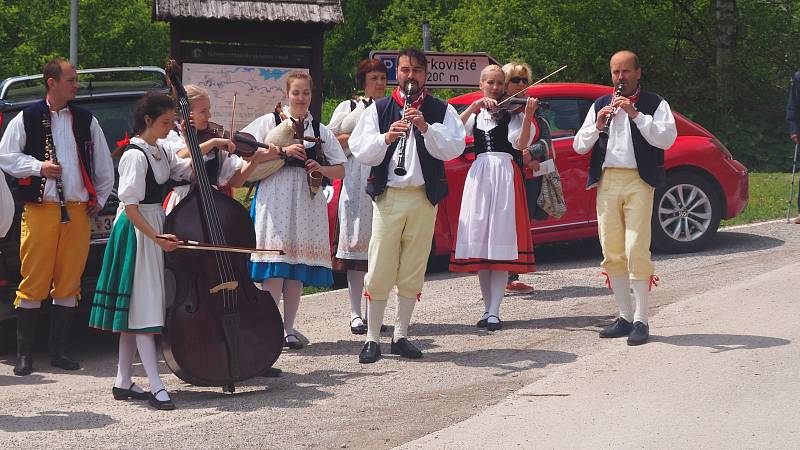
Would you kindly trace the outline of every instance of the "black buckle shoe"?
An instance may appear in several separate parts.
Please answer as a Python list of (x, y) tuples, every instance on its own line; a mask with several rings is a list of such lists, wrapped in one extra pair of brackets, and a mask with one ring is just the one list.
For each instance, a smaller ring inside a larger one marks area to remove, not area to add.
[[(367, 331), (367, 327), (363, 320), (359, 315), (351, 319), (350, 325), (351, 333), (355, 335), (364, 335)], [(353, 324), (357, 319), (361, 321), (361, 324), (357, 325), (358, 326), (353, 326)]]
[(423, 356), (422, 352), (418, 349), (405, 338), (401, 338), (396, 341), (393, 341), (391, 345), (390, 352), (392, 354), (396, 354), (406, 358), (413, 359), (419, 359)]
[(130, 399), (141, 400), (148, 400), (151, 394), (144, 392), (140, 392), (133, 390), (135, 383), (132, 383), (128, 389), (121, 388), (115, 387), (112, 388), (112, 394), (115, 400), (126, 400)]
[(633, 325), (633, 329), (628, 338), (627, 343), (630, 346), (634, 346), (641, 345), (647, 342), (649, 337), (649, 326), (641, 321), (636, 321)]
[[(486, 328), (488, 331), (497, 331), (501, 329), (502, 329), (502, 322), (498, 317), (494, 315), (491, 315), (487, 317)], [(489, 317), (490, 318), (492, 317), (496, 318), (499, 322), (488, 322)]]
[[(299, 339), (297, 335), (293, 334), (287, 334), (284, 339), (284, 347), (289, 349), (296, 350), (303, 349), (304, 345)], [(293, 340), (289, 340), (290, 336), (294, 338)]]
[(32, 355), (19, 355), (17, 358), (13, 373), (18, 376), (27, 376), (33, 372), (32, 359)]
[(377, 342), (369, 341), (364, 344), (364, 346), (359, 355), (359, 362), (363, 364), (374, 363), (380, 358), (381, 354), (380, 346)]
[(165, 389), (161, 389), (157, 392), (149, 394), (149, 404), (153, 407), (159, 410), (172, 410), (176, 409), (175, 405), (171, 399), (164, 401), (158, 400), (156, 397), (157, 394), (162, 391), (166, 391)]
[(616, 338), (626, 336), (630, 334), (633, 329), (633, 325), (622, 317), (619, 317), (610, 325), (602, 330), (601, 330), (599, 334), (601, 338)]

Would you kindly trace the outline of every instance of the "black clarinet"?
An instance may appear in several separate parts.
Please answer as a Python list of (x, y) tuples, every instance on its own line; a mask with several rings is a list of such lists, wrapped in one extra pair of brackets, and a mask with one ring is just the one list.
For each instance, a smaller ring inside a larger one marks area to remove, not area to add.
[[(411, 132), (410, 128), (408, 131), (399, 137), (397, 147), (395, 148), (399, 149), (397, 166), (394, 170), (394, 173), (399, 176), (404, 176), (408, 172), (405, 168), (406, 150), (405, 151), (407, 137)], [(405, 97), (404, 100), (403, 115), (402, 119), (407, 123), (409, 122), (405, 118), (406, 112), (411, 105), (411, 96), (415, 91), (416, 84), (413, 80), (406, 83)]]
[[(611, 113), (607, 117), (607, 119), (603, 128), (600, 133), (603, 135), (608, 136), (611, 122), (613, 118), (617, 112), (618, 108), (614, 108)], [(621, 95), (624, 88), (624, 83), (619, 83), (615, 88), (614, 94), (612, 98), (612, 102)]]
[[(59, 165), (55, 149), (54, 147), (50, 120), (49, 117), (45, 116), (42, 121), (45, 129), (45, 159), (56, 165)], [(55, 178), (61, 214), (61, 218), (60, 222), (63, 224), (69, 223), (70, 221), (64, 194), (63, 182), (60, 176)]]

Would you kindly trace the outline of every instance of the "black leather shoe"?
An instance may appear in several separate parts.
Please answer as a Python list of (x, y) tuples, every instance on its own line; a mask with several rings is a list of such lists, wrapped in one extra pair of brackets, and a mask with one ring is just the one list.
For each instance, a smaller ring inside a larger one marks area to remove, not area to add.
[(419, 359), (423, 356), (422, 352), (418, 349), (405, 338), (401, 338), (396, 341), (393, 341), (391, 345), (390, 352), (392, 354), (396, 354), (406, 358), (413, 359)]
[[(364, 335), (367, 331), (367, 327), (363, 320), (360, 316), (356, 316), (351, 320), (350, 325), (351, 333), (355, 335)], [(353, 326), (353, 324), (357, 319), (362, 322), (359, 325)]]
[[(486, 328), (487, 325), (487, 321), (488, 315), (487, 318), (483, 318), (478, 321), (476, 325), (479, 328)], [(485, 312), (484, 315), (487, 315), (488, 313), (489, 312)]]
[(363, 364), (374, 363), (380, 358), (381, 354), (380, 346), (377, 342), (369, 341), (364, 344), (364, 346), (359, 355), (359, 362)]
[[(295, 334), (287, 334), (284, 339), (284, 347), (289, 349), (296, 350), (303, 349), (304, 345)], [(295, 338), (292, 340), (287, 339), (291, 336)]]
[(80, 369), (80, 364), (69, 357), (65, 353), (60, 355), (54, 356), (51, 358), (50, 365), (56, 367), (66, 370), (70, 370), (71, 371)]
[(132, 383), (130, 387), (127, 389), (115, 387), (112, 388), (112, 394), (115, 400), (126, 400), (130, 399), (141, 400), (148, 400), (151, 394), (144, 392), (140, 392), (133, 390), (135, 383)]
[(166, 391), (165, 389), (161, 389), (153, 394), (149, 394), (149, 404), (153, 407), (159, 410), (174, 410), (176, 407), (171, 399), (164, 401), (158, 400), (156, 397), (157, 394), (162, 391)]
[(633, 325), (622, 317), (619, 317), (610, 325), (602, 330), (601, 330), (599, 334), (601, 338), (616, 338), (625, 336), (630, 334), (633, 329)]
[(260, 374), (261, 377), (265, 377), (274, 378), (280, 377), (282, 373), (282, 370), (278, 368), (275, 367), (271, 367), (266, 370)]
[[(498, 317), (494, 315), (491, 315), (487, 317), (486, 329), (489, 331), (497, 331), (501, 329), (502, 329), (502, 322)], [(497, 318), (498, 322), (488, 322), (488, 318), (492, 318), (491, 317)]]
[(628, 337), (627, 344), (630, 346), (642, 345), (642, 344), (646, 343), (649, 337), (649, 326), (643, 322), (637, 321), (633, 325), (633, 329)]
[(25, 376), (30, 374), (33, 372), (32, 359), (32, 355), (21, 355), (17, 357), (15, 366), (13, 370), (14, 374), (18, 376)]

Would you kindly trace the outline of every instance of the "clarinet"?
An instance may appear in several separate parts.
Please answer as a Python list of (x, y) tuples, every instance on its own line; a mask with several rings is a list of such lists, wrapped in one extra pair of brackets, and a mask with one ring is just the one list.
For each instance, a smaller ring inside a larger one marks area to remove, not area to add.
[[(59, 165), (55, 149), (54, 147), (50, 120), (49, 117), (45, 116), (42, 121), (46, 132), (45, 137), (45, 159), (56, 165)], [(63, 224), (69, 223), (70, 219), (66, 205), (62, 178), (60, 176), (55, 178), (61, 214), (61, 218), (60, 222)]]
[[(609, 133), (611, 121), (617, 112), (618, 108), (614, 108), (608, 116), (602, 131), (600, 133), (607, 137)], [(621, 83), (616, 86), (613, 97), (612, 96), (612, 101), (620, 96), (624, 87), (624, 83)]]
[[(410, 134), (411, 130), (400, 136), (398, 140), (397, 148), (399, 148), (397, 168), (396, 166), (394, 173), (399, 176), (404, 176), (408, 172), (405, 168), (405, 161), (406, 157), (405, 152), (406, 143), (408, 134)], [(402, 120), (403, 119), (407, 124), (408, 122), (405, 117), (406, 112), (411, 105), (410, 97), (414, 93), (416, 85), (415, 81), (408, 81), (406, 85)]]

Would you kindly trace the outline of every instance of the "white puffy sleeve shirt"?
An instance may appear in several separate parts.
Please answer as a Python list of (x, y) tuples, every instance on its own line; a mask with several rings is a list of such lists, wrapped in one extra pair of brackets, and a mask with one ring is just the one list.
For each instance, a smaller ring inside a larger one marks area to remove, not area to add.
[[(51, 128), (58, 161), (62, 168), (62, 181), (66, 200), (85, 202), (90, 198), (84, 184), (74, 134), (72, 130), (72, 115), (67, 107), (56, 112), (51, 111)], [(16, 178), (41, 177), (42, 162), (30, 155), (25, 154), (26, 136), (22, 112), (19, 112), (9, 123), (0, 143), (0, 169)], [(93, 145), (93, 179), (98, 205), (103, 206), (112, 190), (114, 182), (114, 168), (107, 142), (96, 118), (92, 118), (90, 129)], [(47, 178), (45, 188), (43, 202), (58, 202), (58, 195), (55, 180)]]
[[(609, 137), (605, 160), (603, 167), (630, 168), (637, 168), (633, 146), (631, 131), (631, 122), (627, 113), (621, 107), (612, 119), (609, 129)], [(677, 136), (677, 131), (674, 117), (667, 102), (663, 99), (652, 116), (640, 112), (632, 121), (647, 142), (652, 146), (666, 150), (673, 144)], [(573, 141), (573, 148), (577, 153), (582, 154), (588, 153), (593, 147), (598, 138), (600, 133), (596, 126), (596, 117), (594, 106), (590, 107), (584, 122)]]
[[(218, 175), (218, 184), (222, 186), (227, 184), (232, 176), (244, 166), (244, 160), (237, 155), (228, 153), (226, 150), (219, 150), (218, 153), (223, 162)], [(188, 149), (187, 145), (182, 136), (174, 130), (171, 130), (166, 139), (159, 139), (158, 142), (167, 152), (171, 152), (177, 156), (178, 152), (183, 149)], [(212, 151), (204, 155), (204, 161), (210, 161), (216, 157)]]
[(0, 238), (6, 237), (5, 236), (11, 226), (14, 214), (14, 202), (6, 181), (4, 173), (0, 169)]
[(163, 184), (170, 178), (177, 180), (188, 180), (191, 176), (191, 159), (178, 158), (173, 152), (167, 151), (159, 144), (152, 146), (137, 137), (131, 138), (131, 143), (143, 148), (144, 152), (134, 149), (129, 149), (125, 151), (120, 159), (118, 167), (119, 175), (118, 196), (121, 202), (126, 205), (137, 205), (145, 198), (146, 186), (146, 177), (149, 163), (155, 179), (158, 184)]
[[(320, 139), (324, 142), (321, 145), (323, 152), (328, 161), (329, 165), (339, 165), (346, 162), (346, 157), (342, 148), (335, 135), (327, 126), (320, 124)], [(242, 131), (253, 135), (256, 141), (263, 142), (270, 130), (276, 126), (274, 113), (269, 113), (257, 118), (245, 127)], [(304, 124), (306, 136), (313, 136), (313, 130), (311, 124), (313, 118), (309, 112), (306, 118)], [(315, 146), (315, 142), (303, 141), (304, 148), (308, 149)], [(284, 112), (288, 114), (285, 108)]]
[[(356, 160), (362, 164), (370, 166), (379, 166), (384, 158), (389, 145), (385, 144), (385, 135), (380, 132), (376, 103), (372, 103), (364, 112), (348, 141), (349, 147)], [(429, 154), (438, 160), (447, 161), (457, 157), (462, 154), (465, 146), (465, 128), (458, 114), (452, 106), (448, 104), (443, 123), (428, 124), (428, 130), (423, 135), (425, 146)], [(424, 179), (419, 158), (417, 154), (416, 139), (410, 137), (406, 142), (406, 159), (405, 166), (408, 172), (402, 176), (394, 174), (400, 149), (396, 149), (388, 168), (388, 186), (397, 187), (407, 187), (424, 185)]]

